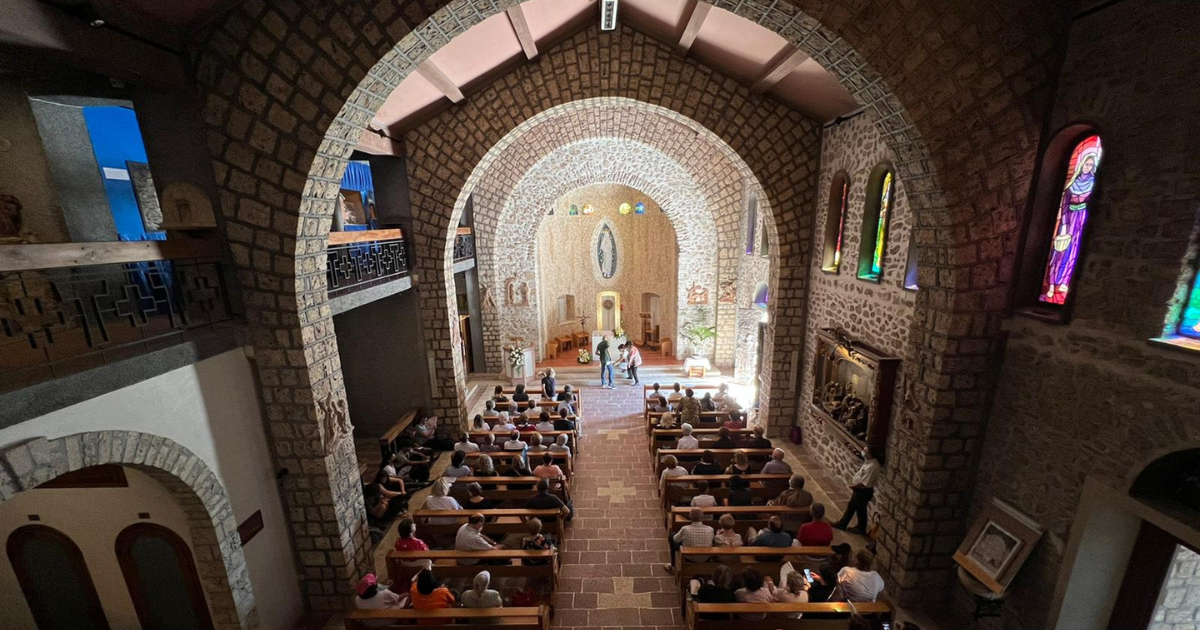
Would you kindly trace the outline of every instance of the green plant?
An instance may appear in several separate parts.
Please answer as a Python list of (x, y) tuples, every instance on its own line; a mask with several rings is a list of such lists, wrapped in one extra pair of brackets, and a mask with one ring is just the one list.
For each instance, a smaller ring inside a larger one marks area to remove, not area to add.
[(679, 335), (688, 342), (693, 353), (699, 355), (707, 354), (709, 348), (716, 338), (716, 327), (710, 324), (710, 315), (707, 309), (701, 306), (696, 306), (693, 310), (692, 316), (684, 323)]

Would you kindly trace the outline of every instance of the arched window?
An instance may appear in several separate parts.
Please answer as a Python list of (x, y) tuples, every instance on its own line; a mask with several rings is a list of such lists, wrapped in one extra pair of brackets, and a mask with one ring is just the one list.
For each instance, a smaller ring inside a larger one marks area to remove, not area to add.
[(845, 172), (841, 171), (834, 175), (830, 190), (824, 229), (822, 270), (831, 273), (838, 273), (841, 261), (844, 231), (844, 225), (848, 200), (849, 178)]
[(918, 275), (918, 259), (915, 233), (910, 232), (907, 258), (905, 276), (903, 288), (907, 290), (914, 291), (919, 290)]
[(166, 630), (213, 630), (212, 622), (192, 555), (184, 540), (167, 528), (149, 523), (138, 523), (128, 527), (119, 534), (116, 543), (116, 554), (140, 623), (142, 627)]
[(874, 282), (880, 282), (883, 272), (883, 260), (886, 249), (887, 231), (893, 202), (894, 172), (889, 164), (881, 164), (873, 170), (868, 180), (867, 195), (860, 240), (859, 263), (857, 273), (858, 278)]
[(769, 288), (768, 284), (764, 282), (761, 282), (756, 286), (753, 298), (753, 306), (761, 310), (766, 310), (769, 303)]
[(1082, 139), (1075, 146), (1066, 165), (1053, 231), (1051, 233), (1041, 288), (1038, 300), (1043, 303), (1061, 305), (1065, 303), (1075, 276), (1079, 254), (1095, 184), (1095, 179), (1102, 156), (1102, 148), (1100, 136), (1092, 134)]
[(55, 529), (40, 525), (27, 525), (16, 530), (8, 537), (7, 554), (36, 624), (39, 630), (108, 630), (109, 626), (82, 553), (70, 538)]

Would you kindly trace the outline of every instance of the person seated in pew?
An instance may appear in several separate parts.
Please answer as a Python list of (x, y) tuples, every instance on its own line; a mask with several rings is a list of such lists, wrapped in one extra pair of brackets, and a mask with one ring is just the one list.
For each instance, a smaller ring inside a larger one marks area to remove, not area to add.
[(668, 403), (674, 407), (681, 401), (684, 396), (681, 390), (681, 385), (677, 382), (673, 384), (673, 391), (667, 396)]
[(731, 430), (725, 427), (721, 427), (718, 431), (718, 439), (712, 446), (713, 449), (733, 449), (737, 448), (737, 445), (731, 437)]
[(693, 599), (699, 603), (711, 603), (716, 604), (737, 603), (734, 586), (734, 575), (729, 566), (722, 564), (715, 568), (710, 579), (701, 584), (699, 580), (691, 580)]
[(504, 451), (514, 451), (524, 453), (528, 448), (528, 444), (521, 439), (521, 432), (515, 429), (509, 432), (509, 439), (504, 442), (503, 447)]
[(801, 546), (827, 546), (831, 544), (833, 537), (833, 529), (831, 524), (825, 520), (826, 508), (822, 503), (811, 503), (810, 512), (811, 520), (801, 525), (797, 534), (797, 538)]
[(545, 445), (543, 436), (539, 432), (535, 431), (529, 435), (528, 445), (529, 444), (529, 452), (541, 452), (547, 450)]
[[(778, 587), (768, 581), (774, 603), (809, 603), (808, 592), (809, 585), (802, 572), (794, 570), (787, 574), (784, 585)], [(787, 613), (785, 618), (800, 619), (803, 613)]]
[[(728, 497), (724, 501), (724, 505), (736, 507), (739, 506), (751, 506), (754, 498), (750, 490), (748, 482), (738, 474), (733, 474), (730, 480)], [(743, 520), (750, 517), (744, 516)]]
[(512, 398), (512, 402), (517, 403), (528, 403), (530, 399), (529, 395), (526, 391), (526, 386), (523, 384), (517, 384)]
[(553, 430), (558, 431), (574, 431), (576, 428), (576, 423), (568, 417), (571, 413), (569, 409), (560, 406), (558, 410), (558, 416), (553, 423)]
[(696, 482), (696, 490), (697, 494), (690, 500), (690, 507), (711, 507), (717, 505), (716, 497), (709, 493), (709, 483), (705, 480), (700, 480)]
[(453, 452), (450, 463), (443, 473), (443, 477), (455, 477), (471, 476), (473, 473), (471, 468), (465, 465), (466, 452), (457, 450)]
[[(690, 523), (682, 527), (668, 539), (670, 550), (670, 563), (663, 566), (669, 574), (675, 574), (675, 559), (680, 547), (713, 547), (714, 528), (704, 523), (704, 512), (698, 508), (692, 508), (689, 513)], [(702, 562), (708, 559), (696, 557), (693, 561)]]
[(554, 454), (547, 452), (542, 455), (541, 464), (532, 471), (534, 476), (549, 479), (559, 480), (564, 478), (565, 476), (561, 468), (554, 464)]
[(719, 384), (717, 393), (713, 397), (714, 402), (718, 405), (723, 404), (728, 396), (728, 384), (726, 383)]
[(716, 403), (713, 401), (711, 392), (706, 392), (700, 400), (700, 408), (702, 412), (716, 412)]
[(536, 430), (535, 426), (529, 423), (529, 418), (527, 411), (523, 411), (518, 417), (516, 423), (516, 429), (518, 432), (525, 433), (533, 432)]
[(356, 586), (355, 608), (361, 610), (376, 610), (401, 609), (405, 607), (406, 599), (401, 595), (388, 590), (387, 585), (380, 585), (375, 574), (370, 573), (363, 576)]
[(463, 592), (460, 599), (464, 608), (498, 608), (503, 607), (503, 600), (499, 592), (489, 588), (491, 575), (488, 571), (480, 571), (473, 580), (473, 587)]
[(680, 426), (683, 434), (678, 440), (675, 448), (682, 450), (691, 450), (699, 448), (699, 440), (693, 436), (693, 425), (686, 422)]
[(724, 474), (733, 475), (733, 474), (742, 475), (752, 474), (753, 472), (748, 456), (744, 450), (737, 450), (734, 455), (734, 461), (724, 472)]
[(738, 547), (743, 546), (743, 540), (740, 534), (735, 531), (734, 528), (736, 522), (734, 518), (731, 514), (722, 514), (718, 521), (719, 528), (714, 536), (713, 545), (717, 547)]
[(786, 454), (784, 450), (780, 448), (776, 448), (772, 453), (771, 458), (762, 468), (762, 474), (791, 474), (792, 472), (790, 465), (783, 461)]
[(485, 421), (492, 421), (496, 420), (501, 416), (495, 407), (495, 401), (490, 399), (485, 402), (485, 408), (481, 415)]
[(511, 420), (510, 415), (506, 412), (501, 412), (496, 419), (492, 428), (492, 432), (503, 433), (511, 432), (517, 429), (516, 425)]
[[(663, 460), (664, 467), (660, 475), (659, 486), (660, 495), (665, 491), (668, 478), (688, 475), (689, 471), (685, 468), (679, 465), (676, 456), (670, 455)], [(685, 487), (687, 484), (674, 484), (674, 487)]]
[[(542, 533), (543, 525), (541, 519), (535, 517), (527, 521), (528, 533), (522, 540), (521, 544), (523, 550), (532, 551), (542, 551), (555, 549), (555, 543), (552, 538), (547, 536)], [(521, 563), (526, 566), (544, 565), (549, 564), (550, 560), (540, 560), (524, 559)]]
[[(789, 481), (789, 487), (778, 495), (774, 500), (768, 501), (767, 505), (772, 505), (799, 508), (810, 507), (813, 502), (813, 496), (803, 488), (807, 480), (801, 475), (793, 474)], [(798, 531), (799, 527), (809, 518), (799, 515), (786, 514), (783, 519), (784, 526), (787, 531)]]
[(765, 437), (765, 427), (762, 425), (755, 425), (753, 429), (754, 436), (750, 438), (747, 444), (747, 447), (756, 449), (767, 448), (772, 448), (772, 444), (770, 440)]
[(554, 368), (549, 368), (541, 374), (542, 397), (544, 398), (554, 400), (557, 394), (555, 372)]
[(722, 474), (722, 469), (715, 459), (715, 453), (711, 450), (705, 450), (701, 455), (700, 461), (695, 464), (691, 472), (694, 475), (718, 475)]
[(860, 549), (855, 554), (854, 566), (843, 567), (837, 574), (837, 581), (843, 592), (847, 601), (854, 602), (874, 602), (885, 587), (884, 581), (877, 571), (872, 570), (873, 555), (865, 549)]
[(472, 430), (479, 431), (488, 429), (488, 423), (484, 419), (482, 414), (476, 414), (473, 419), (472, 424)]
[(845, 599), (837, 580), (837, 573), (831, 565), (824, 565), (817, 571), (812, 573), (812, 581), (808, 590), (809, 601), (813, 603), (820, 603), (844, 601)]
[[(427, 564), (425, 569), (418, 573), (410, 588), (410, 597), (412, 608), (418, 611), (426, 611), (451, 608), (456, 601), (452, 592), (437, 579), (433, 573), (431, 564)], [(418, 625), (441, 625), (442, 620), (423, 619), (418, 621)]]
[(550, 412), (542, 411), (539, 415), (539, 419), (535, 426), (535, 429), (540, 432), (556, 431), (554, 424), (551, 420)]
[[(483, 477), (491, 477), (498, 476), (495, 468), (494, 461), (489, 455), (480, 455), (476, 460), (476, 476)], [(494, 434), (489, 434), (490, 437), (494, 439)]]
[(495, 403), (505, 403), (510, 402), (508, 398), (503, 392), (503, 385), (497, 385), (494, 389), (492, 400)]
[(424, 487), (429, 479), (429, 472), (432, 465), (431, 459), (414, 448), (404, 447), (390, 456), (383, 469), (391, 476), (409, 480), (416, 483), (407, 484), (414, 490)]
[[(431, 494), (426, 498), (423, 508), (429, 510), (462, 510), (462, 507), (455, 498), (448, 496), (448, 489), (450, 484), (453, 483), (453, 479), (438, 479), (431, 488)], [(429, 524), (450, 524), (458, 522), (456, 518), (449, 517), (429, 518)]]
[(554, 443), (550, 445), (548, 450), (552, 453), (566, 453), (567, 457), (571, 457), (571, 450), (568, 445), (568, 435), (564, 433), (560, 433), (556, 438)]
[(660, 384), (656, 382), (657, 383), (653, 383), (651, 391), (647, 395), (647, 400), (652, 401), (656, 400), (661, 394), (661, 388)]
[(666, 429), (670, 429), (676, 427), (676, 416), (674, 412), (669, 410), (664, 412), (658, 419), (657, 428)]
[[(401, 552), (412, 551), (429, 551), (428, 544), (415, 536), (416, 530), (415, 522), (410, 518), (406, 518), (401, 520), (397, 527), (398, 537), (394, 544), (394, 549)], [(425, 560), (405, 560), (400, 562), (404, 566), (416, 566), (424, 564)]]
[[(455, 539), (455, 551), (477, 551), (500, 550), (504, 549), (504, 545), (496, 543), (482, 533), (483, 528), (486, 520), (484, 515), (478, 512), (470, 515), (467, 522), (458, 529)], [(461, 559), (456, 562), (465, 566), (480, 564), (500, 565), (509, 564), (509, 560), (493, 560)]]
[[(772, 590), (774, 586), (770, 577), (765, 577), (754, 568), (747, 568), (742, 575), (742, 587), (735, 592), (735, 600), (740, 603), (773, 603), (774, 599)], [(750, 619), (765, 619), (766, 613), (759, 613), (755, 614), (743, 614), (739, 618)]]
[(467, 453), (480, 451), (480, 446), (472, 441), (468, 433), (463, 433), (460, 437), (460, 441), (455, 445), (454, 450), (456, 452), (462, 451)]
[(546, 478), (542, 478), (537, 482), (535, 495), (526, 501), (525, 509), (543, 510), (546, 509), (558, 509), (561, 515), (569, 521), (573, 518), (573, 507), (570, 503), (565, 503), (557, 496), (549, 493), (551, 481)]
[(378, 521), (387, 521), (405, 511), (408, 507), (409, 497), (406, 493), (391, 490), (386, 487), (388, 477), (386, 471), (380, 469), (372, 483), (367, 485), (363, 490), (365, 506), (370, 517)]
[(464, 507), (465, 509), (476, 510), (486, 510), (493, 509), (497, 506), (493, 501), (483, 496), (483, 490), (481, 484), (473, 482), (467, 485), (467, 489), (469, 496)]
[(496, 452), (502, 450), (500, 446), (496, 444), (496, 438), (495, 433), (488, 433), (484, 438), (484, 443), (479, 448), (480, 452)]
[(558, 403), (558, 408), (561, 412), (564, 408), (568, 410), (568, 415), (573, 415), (575, 412), (575, 404), (577, 400), (572, 386), (569, 384), (564, 386), (563, 391), (558, 394), (556, 398)]
[(670, 411), (670, 406), (665, 396), (659, 395), (653, 398), (651, 403), (648, 403), (648, 407), (651, 412), (661, 413)]
[(736, 410), (728, 412), (728, 418), (722, 425), (722, 427), (732, 430), (737, 430), (745, 428), (745, 420), (742, 412)]
[(761, 547), (773, 547), (784, 548), (792, 546), (793, 537), (788, 532), (784, 531), (782, 521), (776, 514), (768, 519), (767, 528), (757, 532), (752, 528), (748, 528), (746, 537), (748, 546)]
[(532, 426), (532, 410), (528, 408), (524, 408), (517, 414), (517, 418), (514, 424), (516, 424), (518, 428), (523, 425)]
[(687, 388), (684, 398), (679, 401), (676, 406), (679, 411), (681, 422), (688, 424), (699, 424), (701, 410), (699, 400), (695, 398), (693, 389)]
[(499, 476), (508, 477), (528, 477), (532, 476), (532, 472), (529, 470), (527, 461), (523, 458), (515, 458), (510, 460), (509, 461), (510, 466)]

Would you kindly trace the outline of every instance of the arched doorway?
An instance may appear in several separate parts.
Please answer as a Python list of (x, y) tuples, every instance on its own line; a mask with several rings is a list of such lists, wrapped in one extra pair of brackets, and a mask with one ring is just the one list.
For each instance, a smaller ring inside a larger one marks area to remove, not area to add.
[(11, 532), (6, 544), (7, 555), (38, 630), (108, 630), (109, 626), (85, 560), (79, 548), (68, 536), (53, 528), (42, 525), (28, 525)]
[(185, 541), (168, 528), (151, 523), (137, 523), (123, 530), (117, 538), (115, 549), (137, 616), (143, 627), (158, 630), (213, 630), (212, 621), (192, 554)]

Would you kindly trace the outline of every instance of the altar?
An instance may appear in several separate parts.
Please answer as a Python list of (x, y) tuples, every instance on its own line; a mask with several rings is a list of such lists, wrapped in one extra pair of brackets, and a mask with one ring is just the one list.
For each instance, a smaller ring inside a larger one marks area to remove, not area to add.
[(619, 355), (618, 346), (627, 342), (627, 336), (613, 337), (611, 331), (592, 331), (591, 336), (591, 352), (593, 357), (596, 357), (596, 350), (599, 343), (606, 335), (610, 335), (609, 344), (609, 353), (611, 360), (615, 362)]

